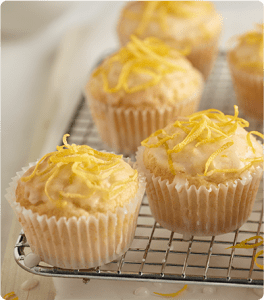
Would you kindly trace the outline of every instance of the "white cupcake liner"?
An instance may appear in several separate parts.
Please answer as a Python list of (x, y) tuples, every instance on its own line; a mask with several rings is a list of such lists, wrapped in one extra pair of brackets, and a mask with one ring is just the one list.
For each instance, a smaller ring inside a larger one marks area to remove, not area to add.
[(86, 98), (89, 104), (91, 110), (92, 116), (97, 128), (102, 141), (109, 147), (118, 153), (130, 154), (134, 154), (141, 142), (152, 133), (159, 129), (164, 127), (178, 116), (185, 116), (191, 114), (197, 110), (200, 102), (202, 91), (202, 87), (192, 96), (187, 99), (176, 103), (173, 107), (151, 108), (136, 108), (114, 107), (107, 103), (104, 103), (95, 99), (86, 92)]
[(193, 185), (189, 186), (188, 182), (182, 184), (175, 182), (169, 183), (168, 180), (162, 180), (161, 177), (157, 177), (144, 167), (143, 154), (145, 147), (140, 146), (136, 155), (136, 162), (135, 167), (146, 176), (147, 184), (146, 191), (151, 211), (156, 221), (163, 227), (175, 232), (188, 235), (207, 236), (218, 235), (230, 232), (240, 227), (250, 216), (263, 171), (261, 167), (257, 167), (253, 173), (248, 172), (240, 179), (228, 182), (226, 184), (212, 185), (209, 189), (203, 186), (197, 188)]
[(255, 119), (263, 120), (263, 75), (253, 74), (249, 73), (238, 68), (232, 62), (228, 54), (228, 62), (233, 84), (236, 95), (237, 101), (239, 106), (243, 111), (244, 114), (250, 117), (257, 118)]
[(73, 217), (66, 219), (66, 217), (59, 218), (57, 221), (55, 217), (48, 218), (47, 215), (41, 215), (23, 207), (17, 202), (15, 193), (18, 179), (35, 163), (31, 163), (28, 167), (17, 173), (17, 176), (13, 178), (7, 191), (6, 198), (16, 214), (29, 242), (32, 251), (39, 256), (41, 260), (51, 265), (62, 268), (73, 269), (87, 269), (103, 265), (112, 261), (118, 258), (127, 251), (133, 240), (137, 222), (138, 214), (145, 190), (145, 178), (139, 173), (139, 187), (136, 196), (127, 204), (122, 208), (118, 208), (115, 212), (99, 213), (95, 215), (90, 215), (88, 218), (83, 216), (79, 218)]

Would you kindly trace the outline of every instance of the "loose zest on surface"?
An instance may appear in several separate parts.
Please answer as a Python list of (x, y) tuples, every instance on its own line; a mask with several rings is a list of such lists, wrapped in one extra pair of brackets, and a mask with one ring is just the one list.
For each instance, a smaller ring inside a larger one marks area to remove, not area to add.
[(171, 293), (167, 294), (154, 292), (154, 294), (164, 297), (175, 297), (182, 293), (183, 291), (187, 289), (187, 285), (184, 285), (184, 287), (178, 291), (174, 293)]
[[(262, 236), (254, 236), (242, 241), (238, 244), (237, 245), (226, 248), (227, 249), (233, 248), (242, 249), (247, 249), (256, 248), (264, 244), (264, 240)], [(261, 250), (257, 252), (254, 257), (254, 260), (256, 264), (260, 269), (264, 269), (264, 265), (257, 263), (257, 259), (260, 255), (264, 253), (264, 251), (262, 250)], [(256, 242), (253, 244), (246, 244), (250, 241), (255, 240), (257, 240), (260, 239), (262, 240), (260, 242)]]

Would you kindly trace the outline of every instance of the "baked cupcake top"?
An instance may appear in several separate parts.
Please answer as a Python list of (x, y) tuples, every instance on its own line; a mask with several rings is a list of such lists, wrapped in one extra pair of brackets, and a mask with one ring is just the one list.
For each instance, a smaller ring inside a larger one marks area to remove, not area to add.
[(192, 67), (191, 63), (182, 55), (189, 51), (186, 48), (179, 51), (175, 50), (156, 38), (151, 37), (141, 40), (135, 36), (131, 36), (131, 39), (127, 45), (112, 55), (106, 58), (102, 63), (93, 73), (86, 87), (87, 92), (95, 99), (113, 106), (132, 107), (142, 107), (173, 106), (175, 103), (196, 95), (203, 87), (203, 79), (201, 73)]
[(240, 178), (248, 171), (252, 171), (258, 166), (262, 166), (263, 158), (262, 147), (253, 135), (260, 136), (263, 140), (263, 135), (255, 131), (248, 132), (243, 128), (249, 126), (248, 122), (238, 117), (238, 107), (235, 105), (235, 112), (234, 116), (226, 115), (216, 109), (211, 109), (195, 113), (187, 117), (183, 120), (178, 120), (162, 129), (158, 130), (141, 143), (145, 148), (143, 158), (145, 167), (151, 171), (156, 177), (160, 176), (163, 180), (166, 179), (170, 182), (181, 183), (189, 182), (189, 184), (198, 187), (202, 185), (208, 187), (212, 184), (216, 185)]
[(54, 216), (57, 218), (64, 217), (68, 218), (74, 216), (79, 217), (87, 215), (110, 211), (114, 212), (118, 207), (122, 207), (132, 199), (136, 195), (138, 188), (138, 172), (122, 159), (122, 156), (104, 152), (97, 151), (86, 145), (69, 145), (66, 140), (68, 135), (64, 135), (63, 140), (64, 146), (57, 146), (57, 151), (49, 153), (41, 158), (36, 165), (30, 168), (19, 180), (16, 192), (16, 197), (21, 206), (36, 212), (40, 215)]
[(236, 67), (247, 72), (254, 73), (258, 74), (262, 76), (263, 74), (263, 24), (257, 24), (255, 30), (252, 30), (240, 36), (236, 40), (236, 44), (234, 48), (230, 51), (229, 56), (231, 62), (235, 64)]
[(192, 45), (197, 44), (203, 40), (208, 40), (220, 33), (221, 29), (221, 19), (211, 2), (201, 1), (136, 1), (134, 2), (129, 2), (122, 11), (117, 28), (118, 33), (122, 44), (126, 43), (130, 35), (134, 34), (142, 38), (149, 36), (154, 36), (159, 38), (170, 44), (174, 41), (187, 43)]

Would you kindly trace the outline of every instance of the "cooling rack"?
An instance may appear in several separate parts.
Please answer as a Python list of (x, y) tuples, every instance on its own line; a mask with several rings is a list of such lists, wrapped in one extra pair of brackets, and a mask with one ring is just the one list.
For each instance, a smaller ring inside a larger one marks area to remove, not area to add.
[[(19, 266), (31, 273), (45, 276), (81, 278), (85, 281), (93, 278), (102, 279), (174, 282), (209, 284), (231, 286), (263, 288), (263, 271), (255, 265), (254, 259), (257, 249), (226, 249), (236, 243), (255, 235), (263, 235), (263, 182), (262, 180), (250, 218), (242, 227), (231, 233), (218, 236), (205, 237), (185, 236), (169, 231), (161, 227), (152, 217), (146, 195), (144, 197), (139, 214), (135, 237), (131, 246), (121, 258), (101, 267), (87, 270), (70, 270), (57, 268), (41, 262), (36, 266), (30, 268), (25, 265), (24, 258), (31, 251), (24, 232), (20, 233), (14, 248), (14, 257)], [(225, 53), (220, 53), (212, 73), (207, 81), (200, 106), (200, 110), (211, 108), (216, 108), (227, 114), (234, 114), (235, 96), (226, 60)], [(67, 131), (70, 135), (68, 143), (86, 144), (98, 150), (110, 150), (101, 142), (91, 117), (90, 111), (83, 97), (79, 103), (71, 120)], [(263, 124), (252, 119), (246, 118), (250, 123), (250, 130), (257, 130), (263, 133)], [(258, 260), (261, 264), (264, 256), (258, 256)], [(240, 117), (244, 117), (242, 112)]]

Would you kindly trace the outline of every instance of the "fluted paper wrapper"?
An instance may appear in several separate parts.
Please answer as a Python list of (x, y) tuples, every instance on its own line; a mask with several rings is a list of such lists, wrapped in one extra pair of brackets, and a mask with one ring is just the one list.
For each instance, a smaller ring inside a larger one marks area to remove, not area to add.
[(17, 173), (17, 176), (13, 178), (7, 191), (6, 197), (16, 214), (29, 242), (32, 251), (40, 257), (42, 261), (57, 267), (71, 269), (86, 269), (100, 266), (118, 258), (127, 251), (133, 240), (136, 227), (139, 210), (145, 189), (145, 178), (139, 174), (139, 188), (135, 197), (127, 204), (123, 208), (119, 208), (114, 212), (100, 213), (86, 217), (77, 218), (73, 217), (67, 219), (64, 217), (57, 220), (53, 217), (49, 218), (45, 215), (40, 215), (22, 207), (16, 200), (15, 192), (18, 180), (25, 172), (29, 167), (35, 165), (33, 162), (28, 168), (24, 168), (22, 172)]
[(243, 111), (244, 114), (250, 117), (257, 118), (255, 119), (263, 120), (263, 76), (256, 74), (251, 74), (236, 67), (228, 56), (228, 62), (234, 88), (236, 95), (237, 101), (239, 106)]
[(97, 128), (102, 141), (109, 147), (118, 153), (130, 154), (134, 154), (141, 142), (151, 134), (157, 130), (164, 127), (171, 122), (175, 120), (177, 116), (185, 116), (194, 113), (197, 109), (201, 100), (202, 89), (199, 89), (193, 96), (177, 103), (172, 107), (152, 108), (151, 109), (114, 107), (109, 104), (100, 102), (87, 93), (86, 94), (86, 98), (89, 104), (91, 110), (92, 116)]
[(150, 171), (145, 168), (143, 158), (144, 147), (139, 147), (136, 157), (137, 160), (136, 165), (137, 169), (145, 175), (147, 182), (146, 191), (151, 211), (156, 221), (163, 227), (178, 233), (190, 235), (206, 236), (218, 235), (230, 232), (237, 229), (245, 223), (250, 215), (262, 175), (262, 169), (257, 167), (254, 173), (248, 174), (241, 179), (216, 186), (212, 185), (209, 189), (202, 186), (197, 189), (194, 185), (190, 186), (187, 184), (171, 183), (153, 175)]

